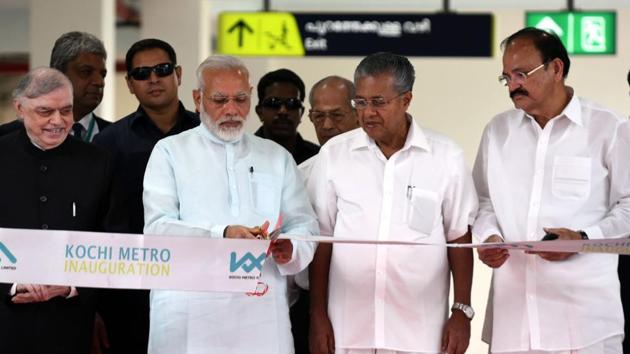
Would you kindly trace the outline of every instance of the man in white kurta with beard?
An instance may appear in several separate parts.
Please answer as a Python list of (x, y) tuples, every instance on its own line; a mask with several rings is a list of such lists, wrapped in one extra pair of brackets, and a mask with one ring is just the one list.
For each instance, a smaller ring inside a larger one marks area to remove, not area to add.
[[(276, 143), (244, 133), (244, 122), (250, 110), (251, 92), (248, 70), (240, 60), (226, 56), (211, 56), (197, 68), (198, 90), (192, 92), (202, 123), (199, 127), (162, 140), (154, 148), (146, 170), (144, 182), (145, 234), (181, 235), (220, 238), (255, 238), (260, 232), (259, 225), (283, 215), (283, 233), (310, 235), (318, 233), (318, 226), (296, 166), (290, 154)], [(246, 294), (174, 291), (151, 291), (150, 354), (250, 353), (289, 354), (294, 352), (289, 317), (285, 276), (302, 271), (312, 259), (314, 247), (310, 242), (272, 241), (271, 256), (263, 266), (261, 281), (268, 287), (263, 296), (251, 296)]]

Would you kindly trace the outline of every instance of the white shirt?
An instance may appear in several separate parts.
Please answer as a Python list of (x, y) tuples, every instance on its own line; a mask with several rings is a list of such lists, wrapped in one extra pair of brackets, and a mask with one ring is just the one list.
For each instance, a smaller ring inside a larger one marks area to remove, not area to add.
[[(562, 113), (548, 122), (543, 130), (525, 111), (514, 109), (498, 115), (486, 126), (474, 169), (474, 177), (480, 200), (480, 210), (473, 229), (474, 236), (479, 242), (496, 233), (508, 241), (540, 240), (544, 235), (543, 227), (558, 227), (585, 231), (591, 239), (630, 233), (630, 121), (605, 108), (574, 95)], [(486, 319), (487, 330), (493, 329), (491, 347), (496, 352), (535, 350), (559, 350), (578, 349), (623, 332), (623, 319), (617, 274), (617, 255), (579, 254), (561, 262), (551, 262), (520, 252), (510, 252), (510, 258), (493, 272), (492, 313)]]
[[(420, 129), (410, 117), (411, 123), (404, 147), (387, 159), (372, 139), (361, 129), (332, 138), (320, 150), (307, 185), (319, 221), (322, 234), (348, 238), (375, 240), (414, 240), (442, 245), (465, 234), (475, 215), (477, 202), (471, 175), (465, 164), (462, 150), (446, 137), (430, 131)], [(448, 315), (449, 269), (446, 247), (421, 246), (417, 247), (334, 244), (330, 267), (328, 312), (333, 326), (336, 346), (340, 348), (374, 348), (413, 352), (440, 352), (442, 330)]]
[[(146, 234), (182, 235), (221, 238), (227, 224), (238, 224), (249, 226), (261, 225), (266, 219), (274, 223), (280, 213), (283, 217), (283, 232), (301, 235), (317, 234), (317, 223), (295, 164), (290, 154), (274, 142), (246, 134), (237, 143), (226, 143), (215, 138), (202, 123), (199, 127), (159, 141), (152, 152), (145, 174), (143, 196)], [(268, 293), (259, 297), (236, 293), (191, 292), (179, 291), (151, 291), (149, 354), (247, 353), (290, 354), (294, 352), (288, 309), (285, 275), (294, 274), (305, 268), (312, 258), (315, 245), (308, 242), (294, 242), (293, 259), (285, 265), (278, 265), (269, 257), (263, 268), (261, 281), (268, 285)]]
[[(308, 267), (303, 270), (289, 279), (289, 292), (293, 291), (294, 296), (295, 300), (291, 303), (294, 303), (299, 295), (299, 289), (294, 287), (298, 287), (305, 290), (309, 290), (309, 278)], [(306, 185), (311, 174), (312, 169), (318, 155), (315, 155), (304, 161), (299, 165), (298, 164), (298, 169), (303, 180)], [(290, 288), (294, 288), (293, 290)]]

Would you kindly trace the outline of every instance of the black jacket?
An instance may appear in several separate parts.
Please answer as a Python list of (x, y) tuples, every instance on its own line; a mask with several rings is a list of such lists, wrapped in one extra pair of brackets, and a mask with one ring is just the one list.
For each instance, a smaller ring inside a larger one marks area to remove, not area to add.
[[(20, 128), (0, 138), (0, 165), (2, 169), (0, 176), (0, 227), (9, 228), (103, 231), (103, 221), (108, 210), (111, 173), (109, 154), (100, 148), (80, 141), (70, 136), (58, 147), (44, 151), (33, 145), (27, 136), (24, 128)], [(0, 353), (23, 354), (89, 354), (90, 350), (94, 312), (94, 289), (78, 288), (79, 295), (69, 299), (57, 297), (45, 302), (28, 304), (12, 304), (8, 294), (12, 284), (0, 284)], [(73, 216), (73, 203), (75, 211)]]

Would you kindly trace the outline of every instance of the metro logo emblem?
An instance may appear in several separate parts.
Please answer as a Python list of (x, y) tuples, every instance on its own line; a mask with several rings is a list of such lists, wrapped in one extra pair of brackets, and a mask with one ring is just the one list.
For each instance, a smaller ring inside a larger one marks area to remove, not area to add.
[(230, 272), (235, 272), (240, 268), (246, 272), (246, 273), (250, 273), (253, 269), (258, 269), (258, 271), (262, 271), (262, 266), (264, 261), (266, 257), (266, 253), (261, 253), (257, 258), (250, 252), (248, 252), (238, 260), (236, 252), (231, 252), (230, 257)]

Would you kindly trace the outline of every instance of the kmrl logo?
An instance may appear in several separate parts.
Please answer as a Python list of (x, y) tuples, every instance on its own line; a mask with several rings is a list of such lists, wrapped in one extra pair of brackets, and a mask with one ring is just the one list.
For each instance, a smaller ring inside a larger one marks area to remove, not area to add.
[[(0, 243), (0, 251), (11, 263), (15, 264), (17, 261), (16, 257), (12, 254), (8, 248), (1, 242)], [(0, 258), (0, 263), (2, 260), (2, 258)]]
[(230, 272), (234, 272), (241, 268), (247, 273), (249, 273), (256, 268), (260, 271), (262, 271), (262, 266), (264, 261), (266, 257), (266, 253), (261, 253), (257, 258), (250, 252), (248, 252), (238, 260), (236, 252), (231, 252), (230, 263)]

